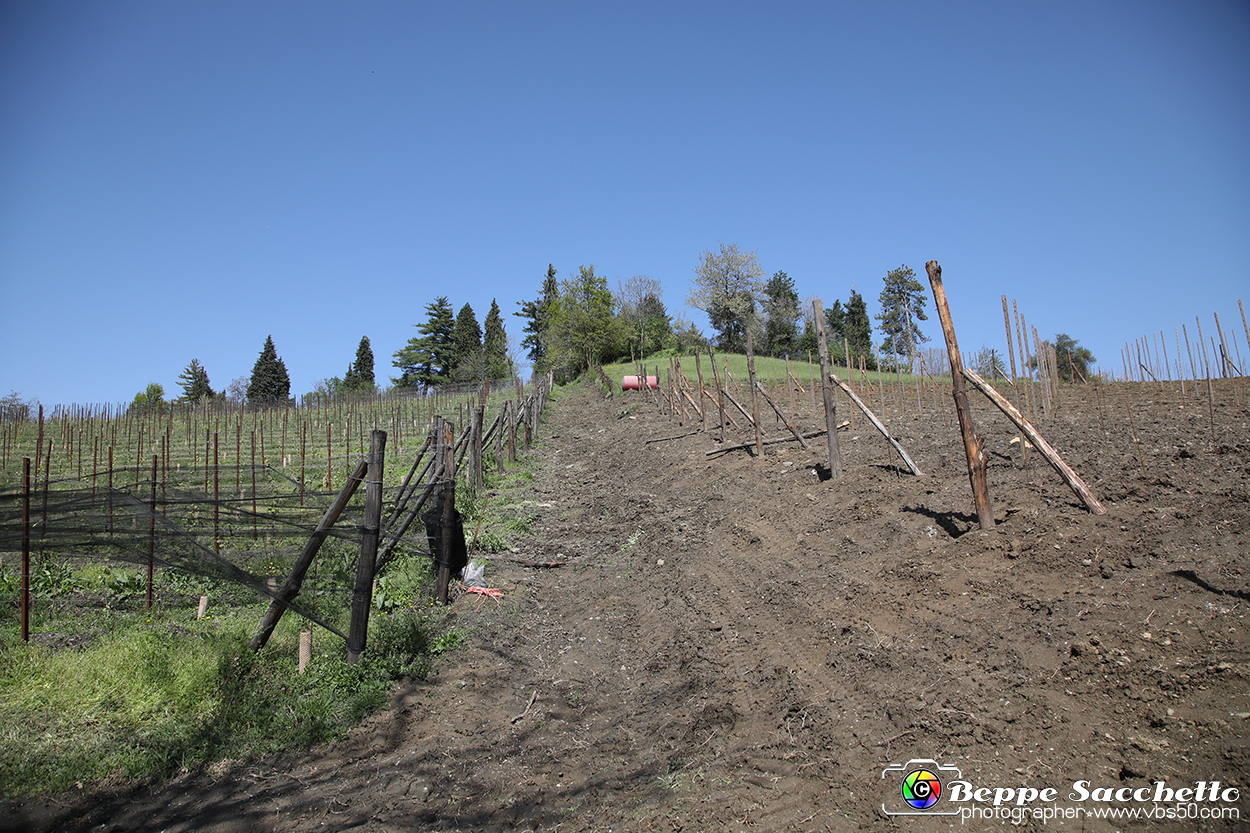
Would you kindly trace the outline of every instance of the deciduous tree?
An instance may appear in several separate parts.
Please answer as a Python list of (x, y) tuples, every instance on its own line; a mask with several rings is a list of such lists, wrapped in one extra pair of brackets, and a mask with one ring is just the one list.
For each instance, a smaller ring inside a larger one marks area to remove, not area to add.
[(551, 321), (551, 344), (553, 365), (564, 379), (573, 378), (613, 353), (618, 341), (618, 321), (615, 315), (615, 300), (606, 279), (594, 273), (594, 266), (579, 266), (578, 276), (561, 281), (559, 299), (553, 310)]
[(722, 350), (739, 352), (744, 350), (746, 327), (754, 325), (756, 317), (756, 302), (764, 273), (756, 252), (742, 252), (737, 243), (729, 244), (721, 243), (718, 252), (706, 251), (701, 254), (687, 299), (687, 306), (705, 311), (711, 325), (718, 332), (718, 344)]

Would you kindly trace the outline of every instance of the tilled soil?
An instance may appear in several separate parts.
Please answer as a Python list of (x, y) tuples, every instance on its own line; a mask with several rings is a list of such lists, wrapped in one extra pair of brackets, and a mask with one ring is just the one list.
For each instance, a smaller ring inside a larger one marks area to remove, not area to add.
[[(1091, 514), (1033, 449), (1024, 460), (1008, 420), (973, 392), (977, 430), (984, 438), (996, 529), (978, 528), (962, 444), (948, 391), (863, 390), (925, 475), (912, 476), (871, 426), (838, 395), (844, 471), (829, 479), (824, 438), (805, 451), (792, 442), (717, 454), (717, 430), (662, 413), (646, 396), (572, 387), (560, 390), (540, 432), (542, 470), (528, 499), (539, 526), (517, 551), (492, 560), (487, 579), (506, 593), (502, 603), (461, 596), (451, 614), (473, 637), (435, 676), (397, 691), (392, 706), (331, 747), (197, 773), (120, 792), (39, 799), (13, 809), (15, 829), (128, 831), (703, 830), (827, 831), (958, 828), (960, 817), (899, 818), (902, 767), (915, 758), (954, 768), (975, 787), (1056, 787), (1055, 807), (1078, 808), (1080, 817), (968, 821), (968, 829), (1240, 830), (1238, 819), (1107, 820), (1084, 811), (1155, 804), (1068, 800), (1075, 780), (1096, 788), (1182, 788), (1216, 780), (1242, 792), (1231, 806), (1250, 819), (1250, 647), (1245, 622), (1250, 586), (1243, 562), (1250, 523), (1250, 389), (1221, 382), (1211, 388), (1134, 385), (1065, 388), (1040, 430), (1104, 503), (1106, 515)], [(778, 392), (779, 405), (809, 431), (821, 424), (810, 391)], [(769, 413), (762, 421), (770, 438), (787, 433)]]

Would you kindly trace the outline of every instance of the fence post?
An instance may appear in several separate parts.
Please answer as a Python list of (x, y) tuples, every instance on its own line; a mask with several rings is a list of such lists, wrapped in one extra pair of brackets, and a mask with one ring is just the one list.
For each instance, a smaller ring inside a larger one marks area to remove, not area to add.
[(371, 431), (365, 487), (366, 499), (365, 516), (353, 595), (353, 600), (347, 650), (347, 660), (349, 664), (357, 664), (366, 645), (368, 620), (371, 606), (375, 559), (377, 554), (382, 507), (382, 484), (385, 446), (387, 435), (385, 431), (375, 429)]
[(822, 300), (813, 298), (812, 304), (817, 336), (822, 385), (822, 396), (828, 442), (829, 462), (831, 477), (838, 477), (841, 472), (841, 460), (837, 437), (836, 406), (829, 380), (832, 367), (828, 348)]
[(958, 418), (968, 460), (969, 475), (981, 529), (993, 529), (995, 524), (989, 498), (986, 477), (986, 464), (981, 440), (975, 433), (971, 410), (968, 402), (962, 364), (955, 333), (941, 278), (941, 269), (936, 260), (927, 262), (926, 266), (946, 341), (952, 371), (953, 393)]

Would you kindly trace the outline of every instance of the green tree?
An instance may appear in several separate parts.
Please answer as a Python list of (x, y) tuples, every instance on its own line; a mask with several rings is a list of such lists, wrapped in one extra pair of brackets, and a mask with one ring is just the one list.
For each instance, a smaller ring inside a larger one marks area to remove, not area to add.
[(446, 296), (441, 296), (434, 301), (426, 305), (427, 321), (416, 326), (421, 336), (411, 338), (393, 357), (393, 365), (400, 370), (400, 377), (391, 379), (397, 387), (426, 390), (449, 381), (453, 362), (453, 350), (452, 341), (455, 325), (451, 304)]
[(488, 377), (493, 380), (505, 379), (512, 375), (511, 359), (508, 354), (508, 339), (500, 309), (496, 300), (492, 298), (492, 304), (484, 323), (483, 345)]
[(764, 273), (756, 252), (742, 252), (736, 244), (720, 244), (719, 252), (706, 251), (701, 253), (686, 305), (705, 312), (713, 329), (718, 333), (718, 345), (723, 351), (740, 352), (745, 348), (746, 327), (756, 324), (756, 302)]
[(371, 393), (375, 390), (374, 357), (368, 336), (362, 336), (356, 354), (355, 360), (349, 367), (342, 381), (342, 387), (347, 391), (359, 393)]
[(485, 369), (482, 360), (482, 331), (471, 305), (466, 302), (461, 309), (456, 318), (452, 339), (453, 361), (452, 378), (461, 381), (482, 378)]
[[(1089, 349), (1080, 346), (1078, 341), (1063, 332), (1055, 335), (1054, 349), (1057, 371), (1061, 380), (1067, 382), (1074, 381), (1074, 369), (1080, 381), (1088, 381), (1090, 376), (1090, 365), (1098, 361)], [(1033, 355), (1030, 359), (1030, 369), (1037, 369), (1037, 357)]]
[(208, 375), (206, 371), (195, 357), (177, 378), (183, 390), (183, 396), (176, 401), (185, 402), (195, 402), (205, 399), (212, 399), (216, 395), (211, 387)]
[(148, 412), (157, 408), (163, 403), (164, 391), (160, 384), (154, 382), (148, 384), (144, 391), (137, 393), (131, 404), (131, 409), (140, 412)]
[(863, 356), (865, 368), (876, 370), (876, 361), (872, 348), (872, 329), (871, 322), (864, 299), (856, 290), (852, 289), (845, 311), (843, 337), (849, 344), (853, 363), (858, 364), (858, 359)]
[(615, 300), (606, 279), (594, 273), (594, 266), (579, 266), (578, 276), (562, 280), (559, 299), (553, 310), (551, 321), (551, 358), (553, 366), (564, 380), (576, 377), (595, 364), (614, 354), (619, 338), (619, 322), (615, 315)]
[(550, 338), (550, 327), (553, 308), (558, 303), (559, 293), (559, 284), (554, 266), (550, 264), (539, 297), (533, 301), (517, 302), (521, 310), (512, 314), (527, 321), (522, 330), (524, 334), (521, 345), (526, 351), (536, 373), (546, 369)]
[(764, 287), (765, 339), (767, 353), (777, 356), (794, 352), (797, 347), (798, 337), (797, 322), (802, 316), (799, 306), (799, 298), (792, 279), (782, 270), (774, 273)]
[(622, 284), (618, 279), (618, 290), (616, 297), (618, 316), (629, 343), (629, 351), (632, 356), (636, 350), (639, 357), (644, 357), (674, 344), (672, 320), (660, 298), (664, 290), (659, 281), (649, 276), (635, 275)]
[(915, 355), (917, 344), (930, 340), (918, 328), (917, 321), (926, 321), (924, 288), (916, 278), (914, 271), (905, 265), (889, 271), (883, 280), (885, 285), (879, 297), (881, 312), (875, 317), (880, 321), (883, 334), (882, 350), (897, 357), (911, 357)]
[(275, 345), (270, 334), (267, 338), (253, 369), (246, 393), (248, 404), (269, 405), (286, 401), (290, 392), (290, 378), (283, 360), (277, 356)]

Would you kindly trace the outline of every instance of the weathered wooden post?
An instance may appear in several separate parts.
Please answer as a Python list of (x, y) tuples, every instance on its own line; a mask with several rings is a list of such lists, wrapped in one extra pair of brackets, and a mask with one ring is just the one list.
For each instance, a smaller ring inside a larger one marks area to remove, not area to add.
[(438, 604), (446, 606), (448, 598), (448, 587), (451, 576), (450, 566), (454, 515), (456, 467), (454, 447), (454, 430), (449, 422), (443, 421), (441, 428), (443, 433), (442, 448), (444, 455), (443, 471), (444, 485), (439, 552), (437, 553), (438, 565), (435, 588)]
[(934, 294), (935, 302), (943, 329), (952, 371), (953, 394), (958, 418), (968, 460), (969, 474), (979, 522), (981, 529), (993, 529), (995, 524), (989, 498), (986, 477), (986, 462), (982, 448), (982, 441), (975, 433), (971, 410), (968, 402), (962, 364), (952, 320), (941, 278), (941, 269), (936, 260), (926, 263), (926, 268)]
[(387, 436), (385, 431), (374, 429), (371, 433), (365, 484), (366, 498), (365, 518), (362, 530), (361, 548), (353, 593), (353, 600), (347, 650), (347, 660), (349, 664), (357, 664), (366, 645), (368, 620), (371, 606), (375, 559), (377, 554), (382, 510), (382, 490), (385, 444)]
[(823, 404), (828, 442), (830, 477), (840, 476), (842, 467), (837, 437), (836, 405), (829, 380), (831, 371), (830, 356), (828, 348), (822, 300), (813, 298), (812, 305), (818, 341), (818, 349), (821, 371)]
[(156, 495), (157, 455), (152, 455), (151, 473), (152, 477), (150, 490), (149, 523), (149, 539), (147, 569), (146, 610), (151, 610), (154, 597), (154, 561), (155, 539), (156, 505)]
[(762, 457), (762, 437), (759, 419), (759, 409), (756, 391), (756, 381), (751, 324), (749, 318), (746, 322), (746, 348), (749, 380), (752, 403), (752, 420), (755, 428), (756, 450), (756, 457)]
[[(30, 532), (31, 458), (25, 457), (23, 463), (22, 539), (21, 612), (21, 637), (23, 642), (29, 642), (30, 580)], [(110, 489), (110, 509), (112, 495)]]

